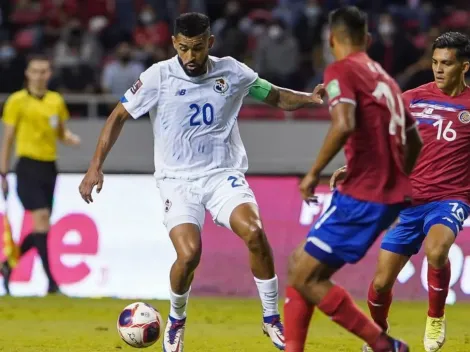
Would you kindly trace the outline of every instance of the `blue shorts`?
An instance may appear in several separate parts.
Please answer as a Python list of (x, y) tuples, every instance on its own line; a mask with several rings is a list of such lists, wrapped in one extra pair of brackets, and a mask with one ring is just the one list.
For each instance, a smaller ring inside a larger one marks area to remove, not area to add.
[(328, 209), (315, 223), (308, 234), (305, 251), (323, 263), (335, 268), (340, 268), (346, 263), (355, 263), (362, 259), (379, 235), (395, 221), (401, 210), (405, 209), (405, 204), (388, 205), (358, 200), (335, 191)]
[(461, 231), (465, 220), (468, 216), (470, 211), (470, 207), (462, 201), (457, 201), (448, 200), (444, 201), (436, 201), (421, 205), (408, 208), (402, 211), (400, 214), (398, 223), (386, 233), (382, 241), (381, 248), (388, 251), (406, 256), (410, 256), (418, 253), (423, 242), (431, 227), (437, 224), (440, 224), (450, 228), (456, 236), (460, 230)]

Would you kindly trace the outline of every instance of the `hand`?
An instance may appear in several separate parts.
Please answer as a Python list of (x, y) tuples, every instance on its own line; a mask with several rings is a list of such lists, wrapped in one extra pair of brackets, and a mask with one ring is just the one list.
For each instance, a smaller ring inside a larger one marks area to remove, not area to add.
[(1, 183), (3, 195), (5, 200), (7, 199), (9, 191), (9, 187), (7, 179), (5, 175), (2, 175), (1, 178)]
[(347, 171), (346, 166), (343, 166), (335, 171), (331, 177), (330, 180), (330, 189), (333, 190), (336, 188), (337, 183), (343, 180), (346, 176)]
[(81, 138), (77, 135), (70, 132), (67, 132), (64, 139), (64, 144), (69, 145), (67, 146), (72, 146), (76, 147), (80, 145), (81, 143)]
[(101, 193), (100, 192), (103, 186), (104, 178), (103, 172), (101, 170), (94, 168), (89, 168), (79, 187), (79, 191), (82, 197), (88, 205), (93, 199), (91, 195), (94, 187), (97, 186), (97, 193)]
[(317, 197), (314, 196), (314, 193), (315, 189), (319, 182), (319, 175), (315, 173), (311, 172), (309, 172), (303, 179), (300, 184), (299, 187), (302, 197), (308, 204), (317, 202)]
[(323, 98), (326, 92), (326, 91), (323, 84), (318, 84), (315, 88), (312, 95), (312, 99), (314, 103), (319, 104), (323, 104)]

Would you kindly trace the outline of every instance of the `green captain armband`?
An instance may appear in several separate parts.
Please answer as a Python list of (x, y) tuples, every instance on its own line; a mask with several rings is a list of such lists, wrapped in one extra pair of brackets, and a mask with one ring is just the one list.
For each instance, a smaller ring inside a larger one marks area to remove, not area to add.
[(249, 96), (259, 101), (264, 101), (268, 96), (272, 88), (272, 84), (269, 82), (263, 79), (259, 78), (257, 78), (255, 82), (252, 85), (249, 90)]

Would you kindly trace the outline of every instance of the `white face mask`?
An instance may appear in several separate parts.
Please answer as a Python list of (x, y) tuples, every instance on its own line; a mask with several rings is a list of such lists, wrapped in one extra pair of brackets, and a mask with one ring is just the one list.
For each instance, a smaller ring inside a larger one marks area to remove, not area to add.
[(141, 21), (145, 24), (149, 24), (153, 22), (154, 21), (154, 17), (152, 13), (148, 11), (141, 13), (140, 17)]
[(306, 7), (305, 12), (305, 13), (309, 18), (316, 17), (321, 13), (321, 9), (318, 6), (314, 5), (312, 6), (310, 6)]
[(378, 27), (378, 32), (383, 36), (390, 36), (394, 34), (395, 32), (395, 30), (394, 25), (388, 22), (383, 22), (385, 23), (380, 23)]
[(16, 53), (15, 49), (12, 47), (8, 45), (0, 48), (0, 60), (9, 60), (15, 57)]
[(273, 39), (279, 39), (283, 33), (283, 31), (281, 27), (276, 25), (277, 26), (272, 26), (269, 28), (268, 35)]
[(264, 25), (258, 24), (253, 26), (252, 31), (253, 35), (258, 36), (260, 36), (264, 34), (266, 30), (266, 27)]

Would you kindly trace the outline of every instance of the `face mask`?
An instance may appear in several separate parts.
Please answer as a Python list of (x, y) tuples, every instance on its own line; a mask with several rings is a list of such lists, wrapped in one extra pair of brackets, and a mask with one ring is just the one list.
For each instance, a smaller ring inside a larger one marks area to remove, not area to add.
[(140, 18), (141, 22), (145, 24), (149, 24), (153, 22), (154, 21), (154, 17), (152, 13), (148, 11), (141, 13)]
[(320, 14), (321, 11), (319, 7), (314, 5), (315, 6), (309, 6), (305, 9), (305, 13), (309, 18), (316, 17)]
[(272, 26), (269, 28), (268, 35), (273, 39), (278, 39), (282, 36), (283, 32), (282, 28), (279, 26)]
[(4, 46), (0, 48), (0, 60), (2, 60), (6, 61), (11, 59), (15, 57), (16, 53), (14, 48), (10, 46)]
[(124, 54), (120, 55), (120, 60), (124, 63), (125, 63), (129, 62), (131, 58), (130, 54)]
[(393, 24), (386, 22), (385, 23), (381, 23), (378, 28), (378, 32), (383, 36), (389, 36), (394, 34), (395, 33), (395, 29), (393, 25)]
[(254, 26), (253, 27), (252, 31), (254, 36), (260, 36), (265, 33), (265, 26), (259, 24)]

